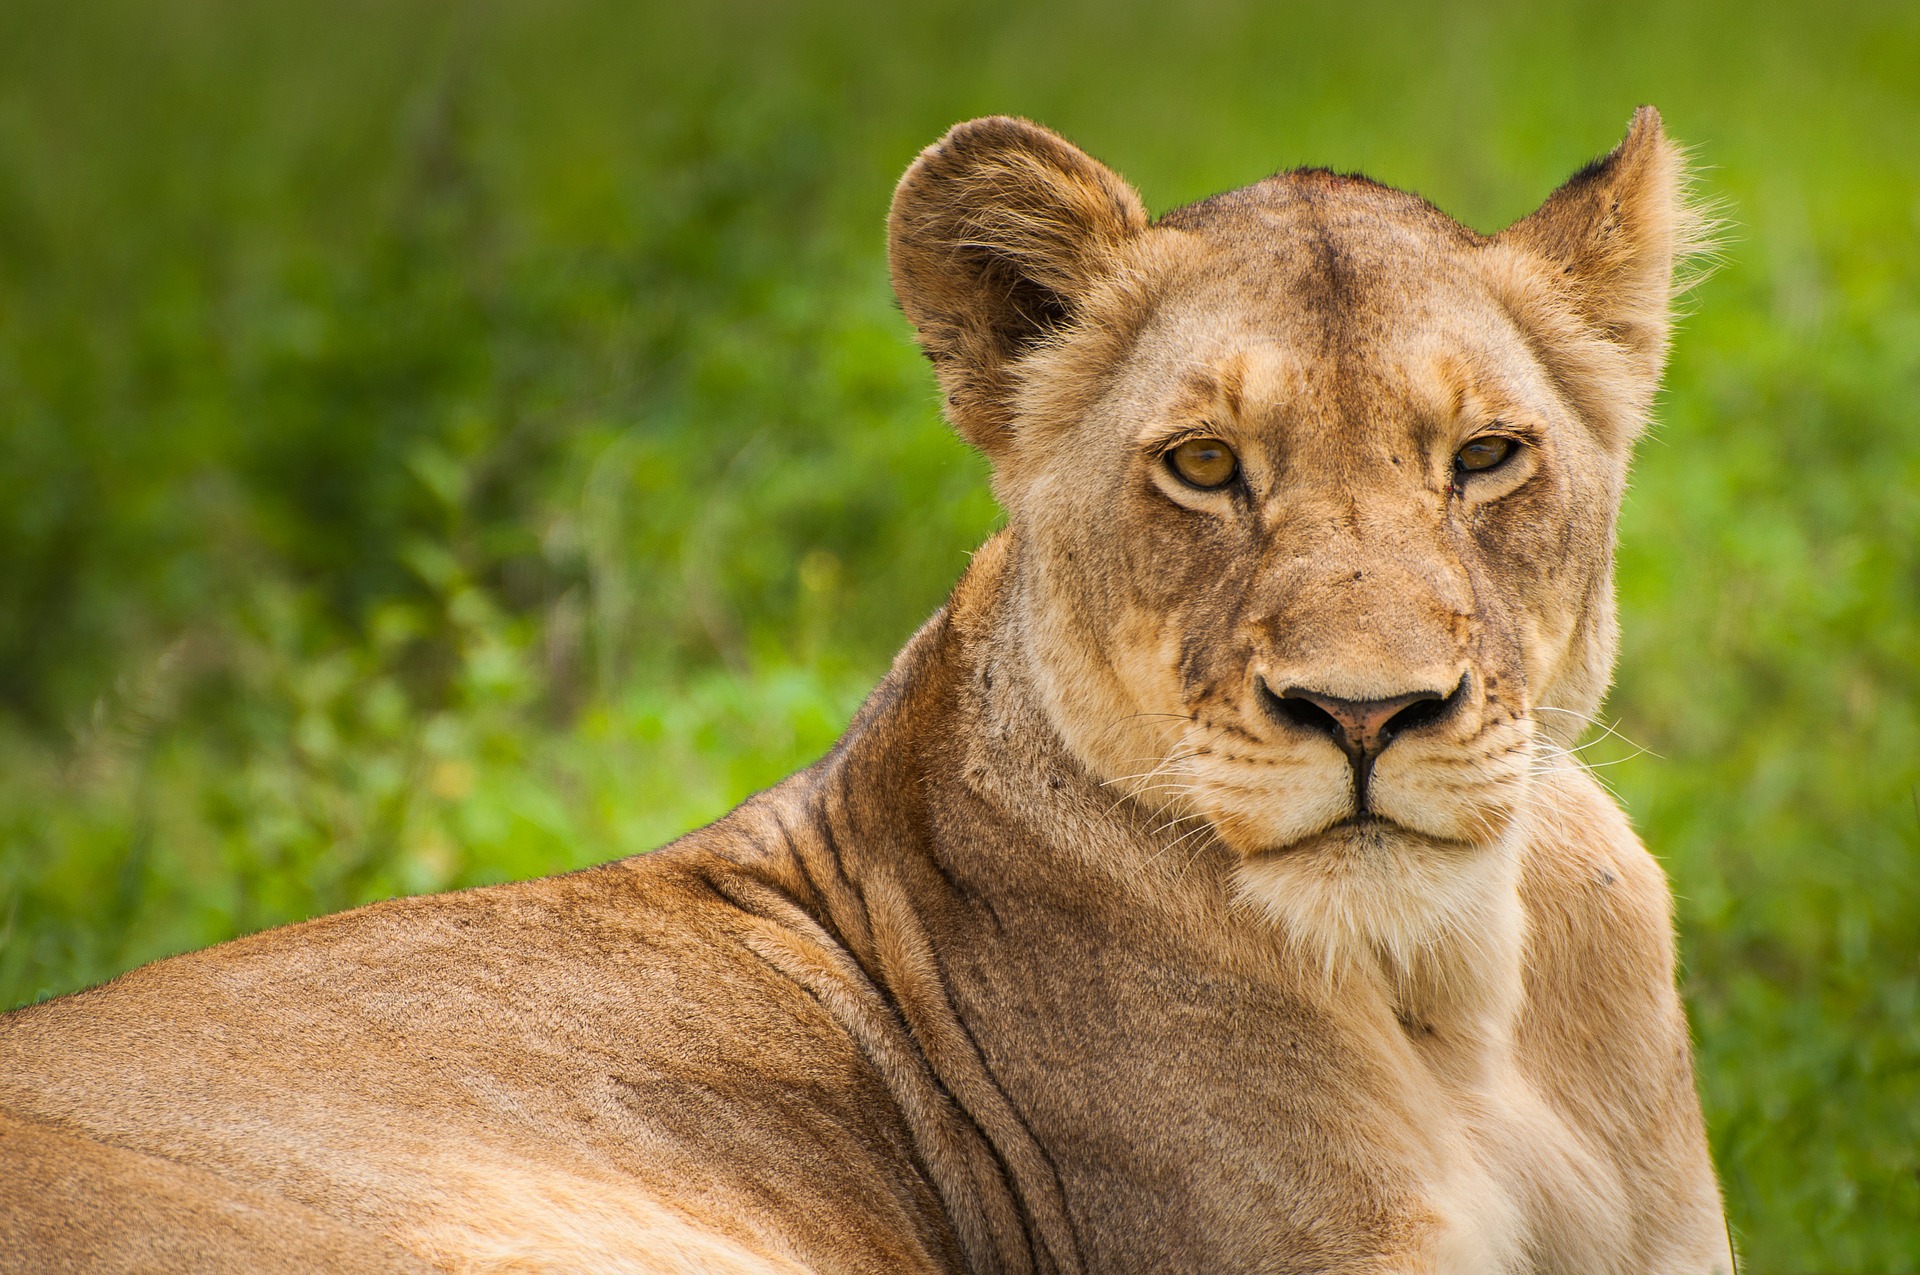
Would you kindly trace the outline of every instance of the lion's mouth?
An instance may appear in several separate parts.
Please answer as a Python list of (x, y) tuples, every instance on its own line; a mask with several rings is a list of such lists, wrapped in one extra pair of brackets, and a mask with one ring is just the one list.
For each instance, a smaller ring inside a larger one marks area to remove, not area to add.
[(1384, 847), (1391, 841), (1422, 836), (1416, 832), (1370, 811), (1357, 812), (1283, 844), (1264, 847), (1255, 852), (1254, 857), (1280, 857), (1308, 851), (1332, 841), (1349, 846)]
[(1354, 813), (1286, 843), (1265, 847), (1252, 853), (1251, 858), (1281, 858), (1321, 850), (1385, 852), (1414, 845), (1449, 849), (1472, 850), (1474, 842), (1441, 836), (1409, 826), (1369, 810)]

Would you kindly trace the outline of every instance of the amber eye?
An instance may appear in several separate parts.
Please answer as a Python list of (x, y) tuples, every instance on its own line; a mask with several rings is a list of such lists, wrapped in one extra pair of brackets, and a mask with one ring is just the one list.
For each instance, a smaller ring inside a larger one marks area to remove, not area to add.
[(1509, 458), (1516, 446), (1513, 440), (1496, 436), (1488, 436), (1471, 440), (1459, 450), (1455, 458), (1455, 466), (1463, 472), (1480, 472), (1496, 468)]
[(1223, 442), (1212, 438), (1193, 438), (1182, 442), (1167, 454), (1167, 462), (1178, 477), (1191, 486), (1202, 489), (1218, 489), (1230, 483), (1238, 473), (1237, 455)]

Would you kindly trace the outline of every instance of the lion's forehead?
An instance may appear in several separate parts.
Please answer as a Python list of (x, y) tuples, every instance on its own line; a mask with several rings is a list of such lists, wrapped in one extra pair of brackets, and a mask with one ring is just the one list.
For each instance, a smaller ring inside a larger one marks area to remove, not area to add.
[(1157, 226), (1213, 235), (1223, 239), (1245, 237), (1260, 225), (1283, 227), (1304, 225), (1353, 230), (1364, 237), (1383, 241), (1397, 235), (1416, 236), (1431, 242), (1472, 248), (1487, 241), (1419, 196), (1361, 176), (1311, 168), (1279, 173), (1247, 186), (1170, 211), (1158, 218)]
[(1169, 252), (1166, 261), (1185, 265), (1194, 284), (1232, 282), (1323, 325), (1349, 323), (1434, 302), (1447, 293), (1473, 292), (1481, 287), (1484, 241), (1411, 195), (1358, 182), (1346, 183), (1357, 193), (1343, 197), (1301, 196), (1298, 182), (1282, 182), (1271, 195), (1266, 182), (1237, 193), (1246, 197), (1199, 221), (1162, 220), (1161, 229), (1175, 235), (1186, 250)]
[(1485, 326), (1480, 315), (1410, 320), (1403, 328), (1329, 347), (1280, 323), (1263, 323), (1257, 314), (1221, 310), (1166, 316), (1111, 373), (1113, 380), (1105, 417), (1131, 445), (1150, 445), (1160, 436), (1189, 431), (1229, 431), (1237, 443), (1266, 442), (1295, 454), (1324, 448), (1330, 456), (1375, 455), (1375, 459), (1409, 458), (1492, 421), (1552, 425), (1565, 411), (1522, 341)]
[[(1283, 219), (1287, 233), (1208, 233), (1159, 256), (1157, 279), (1129, 302), (1142, 312), (1113, 322), (1130, 322), (1137, 334), (1110, 372), (1114, 415), (1149, 430), (1190, 418), (1398, 442), (1465, 415), (1557, 415), (1554, 395), (1524, 336), (1491, 290), (1471, 252), (1401, 226), (1372, 237), (1353, 226), (1332, 234), (1312, 220)], [(1336, 287), (1326, 282), (1329, 270), (1343, 277)]]

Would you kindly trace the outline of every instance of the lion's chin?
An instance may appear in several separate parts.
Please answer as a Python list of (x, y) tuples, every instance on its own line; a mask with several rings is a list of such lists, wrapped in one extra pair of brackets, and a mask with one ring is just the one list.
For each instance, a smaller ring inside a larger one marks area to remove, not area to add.
[(1487, 925), (1513, 891), (1518, 859), (1513, 832), (1485, 842), (1438, 837), (1373, 814), (1342, 819), (1279, 846), (1270, 844), (1242, 850), (1235, 884), (1241, 898), (1280, 926), (1294, 942), (1323, 958), (1329, 970), (1346, 963), (1388, 957), (1401, 966), (1410, 964), (1421, 949)]

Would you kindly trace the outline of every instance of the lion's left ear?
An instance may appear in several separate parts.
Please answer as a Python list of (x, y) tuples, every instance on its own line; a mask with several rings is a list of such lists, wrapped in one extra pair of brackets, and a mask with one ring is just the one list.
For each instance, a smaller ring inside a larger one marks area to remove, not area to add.
[(1697, 247), (1700, 221), (1686, 199), (1684, 156), (1665, 134), (1658, 112), (1649, 105), (1638, 108), (1625, 138), (1611, 153), (1580, 170), (1535, 212), (1502, 232), (1493, 243), (1515, 253), (1515, 308), (1536, 325), (1550, 358), (1557, 354), (1575, 364), (1561, 378), (1581, 401), (1574, 405), (1612, 441), (1629, 441), (1642, 425), (1664, 365), (1671, 326), (1677, 260)]

